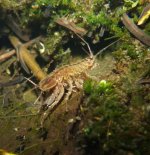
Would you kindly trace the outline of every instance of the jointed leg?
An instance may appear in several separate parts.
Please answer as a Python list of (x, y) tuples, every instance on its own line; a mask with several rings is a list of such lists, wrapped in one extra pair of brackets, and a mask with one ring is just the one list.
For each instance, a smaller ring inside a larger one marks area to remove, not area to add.
[(83, 89), (83, 80), (81, 79), (77, 79), (76, 81), (75, 79), (75, 83), (76, 87), (80, 90)]
[(41, 124), (43, 127), (43, 124), (46, 119), (55, 106), (57, 105), (62, 98), (64, 94), (64, 89), (63, 85), (58, 85), (57, 88), (54, 89), (59, 89), (59, 94), (55, 101), (52, 103), (51, 104), (48, 108), (44, 113), (42, 117), (41, 118)]
[(54, 92), (44, 101), (44, 105), (47, 105), (49, 107), (55, 100), (59, 94), (60, 92), (60, 90), (57, 86), (54, 90)]
[(73, 84), (71, 83), (73, 83), (71, 79), (69, 80), (68, 81), (68, 87), (69, 85), (68, 91), (64, 99), (65, 102), (67, 102), (73, 90)]
[(68, 101), (70, 96), (71, 96), (73, 89), (73, 82), (71, 78), (69, 81), (68, 79), (68, 87), (69, 85), (68, 91), (64, 99), (64, 102), (66, 106), (66, 111), (68, 111), (67, 105), (67, 101)]

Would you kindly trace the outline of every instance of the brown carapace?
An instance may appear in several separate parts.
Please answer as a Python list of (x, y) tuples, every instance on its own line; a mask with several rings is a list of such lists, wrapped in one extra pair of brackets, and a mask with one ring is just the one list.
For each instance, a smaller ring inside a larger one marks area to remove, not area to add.
[(87, 73), (87, 71), (91, 69), (94, 65), (95, 59), (92, 52), (91, 51), (89, 47), (89, 49), (90, 53), (88, 58), (86, 58), (79, 62), (69, 65), (64, 66), (59, 68), (55, 70), (49, 75), (47, 77), (40, 81), (39, 86), (40, 90), (41, 90), (44, 92), (50, 92), (50, 96), (47, 97), (43, 104), (47, 107), (47, 109), (44, 113), (41, 118), (41, 124), (43, 127), (43, 124), (45, 120), (54, 108), (59, 104), (63, 97), (64, 97), (64, 101), (67, 102), (70, 97), (72, 93), (76, 89), (82, 89), (83, 83), (86, 78), (89, 77)]
[(77, 33), (76, 35), (87, 45), (89, 53), (88, 52), (89, 57), (86, 58), (79, 62), (69, 65), (64, 66), (59, 68), (55, 70), (49, 75), (47, 77), (40, 81), (39, 86), (39, 87), (43, 92), (47, 92), (50, 93), (47, 98), (44, 102), (43, 105), (47, 107), (47, 108), (41, 118), (41, 125), (43, 126), (44, 121), (45, 121), (48, 116), (53, 110), (61, 101), (64, 97), (64, 100), (63, 101), (67, 102), (74, 90), (79, 90), (83, 88), (83, 84), (84, 80), (90, 77), (90, 78), (92, 77), (87, 74), (87, 71), (91, 70), (95, 65), (95, 61), (96, 57), (100, 54), (105, 50), (120, 40), (122, 39), (120, 38), (113, 42), (101, 50), (95, 55), (93, 55), (93, 53), (90, 48), (88, 43), (82, 38)]

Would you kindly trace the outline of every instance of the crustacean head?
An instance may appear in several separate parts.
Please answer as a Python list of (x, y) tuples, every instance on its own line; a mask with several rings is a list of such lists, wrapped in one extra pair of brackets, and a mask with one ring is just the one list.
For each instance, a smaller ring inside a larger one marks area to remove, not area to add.
[(95, 59), (92, 57), (90, 57), (86, 59), (87, 65), (89, 69), (93, 67), (95, 63)]
[(48, 77), (44, 78), (44, 79), (40, 81), (39, 86), (39, 88), (43, 91), (47, 91), (55, 87), (57, 83), (57, 81), (50, 77)]

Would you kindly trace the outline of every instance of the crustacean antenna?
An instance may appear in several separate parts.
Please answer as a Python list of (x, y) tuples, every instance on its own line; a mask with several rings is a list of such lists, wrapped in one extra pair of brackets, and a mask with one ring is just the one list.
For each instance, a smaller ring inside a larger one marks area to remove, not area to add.
[(89, 45), (79, 34), (75, 33), (82, 41), (86, 44), (89, 51), (90, 57), (93, 58), (93, 56), (94, 56), (92, 51)]
[[(35, 86), (35, 87), (31, 89), (31, 91), (37, 89), (35, 88), (39, 88), (39, 86), (31, 80), (32, 76), (29, 78), (24, 77), (25, 80), (29, 82), (33, 85)], [(42, 91), (40, 94), (34, 102), (33, 104), (36, 104), (39, 100), (42, 95)]]
[[(93, 53), (88, 43), (79, 35), (75, 33), (87, 46), (90, 54), (90, 57), (93, 58), (93, 57), (96, 58), (97, 56), (101, 54), (107, 49), (122, 39), (120, 38), (108, 45), (102, 49), (95, 55), (93, 55)], [(85, 50), (84, 51), (87, 53)]]
[(120, 38), (118, 39), (105, 47), (98, 52), (94, 57), (96, 58), (97, 56), (101, 54), (107, 49), (122, 39)]
[(35, 83), (31, 80), (29, 79), (33, 77), (32, 76), (29, 78), (24, 77), (25, 80), (28, 81), (36, 87), (38, 87), (36, 83)]

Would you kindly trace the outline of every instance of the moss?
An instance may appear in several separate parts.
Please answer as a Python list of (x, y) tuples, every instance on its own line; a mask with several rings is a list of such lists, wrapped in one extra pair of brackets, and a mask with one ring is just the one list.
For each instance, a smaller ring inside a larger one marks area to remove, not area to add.
[[(99, 61), (100, 66), (96, 71), (96, 75), (99, 75), (98, 79), (105, 79), (98, 82), (91, 80), (84, 82), (85, 102), (87, 104), (81, 105), (81, 109), (76, 107), (74, 118), (81, 112), (80, 129), (76, 131), (79, 122), (72, 124), (73, 129), (67, 126), (67, 120), (71, 118), (64, 116), (67, 115), (60, 110), (60, 117), (57, 113), (51, 117), (50, 116), (51, 122), (48, 123), (52, 129), (51, 134), (57, 129), (56, 136), (60, 135), (64, 138), (54, 143), (56, 148), (61, 145), (67, 144), (69, 135), (73, 134), (77, 131), (77, 136), (72, 135), (79, 141), (81, 139), (80, 146), (86, 153), (84, 154), (148, 154), (149, 142), (150, 137), (149, 132), (149, 119), (150, 113), (149, 106), (150, 98), (148, 86), (137, 84), (140, 77), (149, 64), (147, 62), (148, 53), (147, 48), (136, 42), (122, 24), (120, 19), (124, 12), (128, 11), (135, 22), (138, 20), (138, 16), (144, 7), (139, 6), (135, 8), (137, 4), (137, 0), (124, 0), (120, 1), (100, 0), (77, 0), (50, 0), (43, 0), (29, 1), (26, 3), (20, 3), (16, 0), (13, 1), (8, 0), (4, 1), (1, 1), (1, 8), (5, 9), (5, 13), (10, 13), (14, 17), (18, 16), (17, 24), (25, 29), (28, 27), (30, 29), (32, 38), (39, 35), (44, 35), (45, 40), (42, 40), (46, 50), (42, 55), (48, 63), (53, 59), (58, 66), (68, 63), (70, 54), (73, 51), (79, 54), (76, 42), (80, 42), (80, 40), (75, 39), (73, 32), (55, 23), (56, 18), (66, 17), (68, 20), (72, 20), (77, 25), (87, 30), (88, 32), (83, 38), (89, 43), (95, 53), (110, 43), (112, 38), (119, 38), (123, 39), (113, 46), (107, 51), (109, 55), (112, 49), (115, 60), (109, 59), (105, 65), (106, 59)], [(9, 112), (11, 117), (11, 111), (18, 116), (27, 112), (31, 113), (35, 113), (39, 110), (38, 107), (33, 108), (32, 104), (36, 94), (29, 93), (32, 87), (25, 83), (18, 88), (15, 86), (11, 88), (14, 93), (12, 98), (8, 100), (15, 106), (5, 111), (2, 107), (0, 111), (2, 115)], [(6, 77), (9, 79), (17, 74), (19, 70), (26, 78), (27, 76), (16, 64), (16, 59), (11, 58), (10, 60), (2, 64), (0, 68), (1, 80)], [(66, 132), (62, 133), (59, 129), (62, 129), (63, 123), (65, 124), (63, 129), (67, 128), (67, 137), (65, 134)], [(104, 36), (99, 35), (102, 27), (104, 30)], [(148, 33), (149, 27), (149, 23), (144, 28)], [(7, 68), (11, 70), (11, 74), (7, 74)], [(73, 50), (70, 43), (70, 37), (73, 43)], [(113, 65), (109, 68), (110, 61), (113, 61)], [(61, 153), (63, 149), (59, 152), (54, 150), (55, 154)], [(6, 93), (2, 88), (0, 94)], [(5, 97), (1, 96), (0, 101), (2, 102)], [(38, 117), (35, 124), (39, 124), (39, 119)], [(23, 104), (23, 102), (31, 102), (31, 104)], [(72, 101), (75, 104), (78, 97)], [(34, 121), (30, 121), (32, 126), (34, 126)], [(145, 76), (149, 76), (149, 72), (147, 72)], [(29, 124), (24, 123), (24, 126), (28, 126)], [(4, 17), (0, 19), (4, 22)], [(65, 136), (66, 136), (65, 142), (63, 141)]]
[[(148, 120), (149, 110), (145, 110), (150, 106), (146, 104), (149, 102), (149, 95), (144, 95), (146, 91), (149, 92), (149, 89), (144, 86), (138, 85), (137, 80), (138, 82), (139, 77), (145, 68), (143, 61), (147, 56), (146, 52), (140, 47), (138, 48), (135, 44), (127, 46), (126, 44), (123, 44), (120, 50), (115, 52), (117, 70), (120, 75), (120, 79), (117, 81), (109, 79), (109, 82), (92, 82), (94, 81), (87, 82), (86, 88), (84, 86), (85, 92), (88, 96), (87, 103), (83, 108), (88, 109), (84, 117), (88, 117), (88, 121), (84, 122), (82, 129), (82, 133), (80, 139), (80, 146), (84, 146), (85, 153), (93, 154), (126, 154), (130, 153), (135, 154), (149, 153), (149, 149), (147, 149), (150, 143), (149, 139), (150, 135), (148, 134), (149, 126)], [(128, 53), (128, 51), (134, 52), (138, 55), (133, 55)], [(91, 150), (97, 150), (93, 153)], [(100, 87), (100, 89), (96, 88)]]
[(30, 22), (34, 22), (38, 21), (38, 25), (40, 25), (40, 23), (42, 28), (42, 24), (46, 32), (51, 29), (49, 29), (49, 25), (53, 25), (54, 28), (56, 26), (53, 22), (56, 18), (64, 16), (68, 16), (68, 18), (75, 19), (76, 22), (77, 20), (77, 24), (85, 28), (95, 31), (95, 30), (100, 28), (100, 27), (104, 26), (107, 31), (112, 35), (117, 37), (121, 37), (125, 35), (125, 34), (118, 24), (119, 24), (120, 20), (120, 18), (123, 13), (124, 12), (122, 8), (117, 8), (111, 10), (110, 5), (106, 0), (98, 1), (96, 0), (91, 2), (87, 0), (86, 4), (82, 1), (77, 1), (79, 2), (67, 0), (54, 1), (42, 0), (38, 0), (30, 4), (27, 8), (23, 10), (22, 15), (22, 23), (25, 24), (29, 24)]
[(19, 5), (16, 0), (2, 0), (0, 3), (1, 7), (7, 9), (5, 8), (10, 9), (14, 8), (14, 9), (19, 6)]
[(84, 90), (86, 94), (91, 94), (93, 90), (94, 85), (94, 81), (93, 80), (89, 80), (85, 82), (83, 86)]
[[(90, 99), (88, 105), (88, 107), (92, 116), (91, 120), (87, 122), (87, 126), (83, 128), (82, 132), (84, 139), (85, 144), (84, 145), (86, 146), (85, 150), (89, 151), (89, 148), (95, 147), (93, 149), (97, 148), (98, 145), (99, 147), (100, 148), (96, 151), (103, 154), (107, 153), (112, 154), (119, 154), (119, 150), (123, 150), (128, 152), (137, 153), (142, 153), (142, 151), (148, 152), (147, 151), (149, 150), (144, 147), (143, 147), (145, 143), (145, 139), (147, 139), (146, 135), (148, 136), (147, 130), (148, 124), (146, 123), (146, 119), (144, 119), (145, 122), (147, 127), (143, 129), (143, 119), (142, 121), (143, 115), (141, 112), (139, 113), (141, 110), (140, 104), (134, 105), (129, 107), (125, 105), (121, 104), (121, 101), (119, 95), (115, 89), (111, 87), (112, 90), (108, 93), (103, 93), (98, 95), (94, 95), (97, 91), (97, 87), (93, 87), (93, 90), (90, 95)], [(138, 93), (132, 101), (133, 102), (137, 102), (139, 98), (134, 99), (140, 95)], [(139, 148), (138, 144), (140, 140), (141, 145)], [(145, 112), (145, 117), (147, 117), (147, 115)], [(87, 88), (84, 90), (87, 91)], [(149, 142), (146, 144), (149, 145)], [(93, 99), (94, 96), (94, 101)]]
[(65, 34), (64, 32), (60, 33), (62, 32), (55, 32), (54, 34), (50, 34), (46, 39), (44, 42), (46, 50), (46, 53), (49, 55), (51, 55), (55, 50), (59, 48), (60, 50), (62, 43), (61, 45), (61, 41), (62, 41)]

